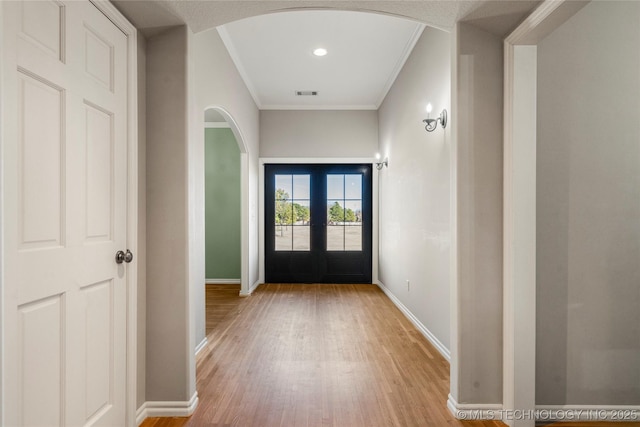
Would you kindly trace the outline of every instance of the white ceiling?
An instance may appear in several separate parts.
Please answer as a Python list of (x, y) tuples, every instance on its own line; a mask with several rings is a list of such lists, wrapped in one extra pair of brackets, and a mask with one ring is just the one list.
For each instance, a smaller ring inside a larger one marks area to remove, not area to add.
[[(533, 9), (539, 4), (540, 0), (262, 0), (111, 0), (148, 39), (170, 27), (185, 24), (195, 33), (218, 27), (259, 108), (377, 108), (410, 51), (424, 24), (450, 31), (458, 20), (467, 22), (501, 37), (509, 33)], [(294, 90), (318, 90), (318, 98), (294, 98)], [(310, 50), (322, 43), (330, 52), (323, 58), (312, 57)]]
[[(326, 11), (298, 11), (264, 15), (234, 22), (217, 28), (230, 54), (260, 109), (377, 109), (388, 91), (425, 26), (414, 21), (367, 12)], [(313, 50), (319, 47), (327, 49), (329, 53), (323, 57), (313, 55)], [(317, 91), (318, 96), (296, 96), (295, 91)]]

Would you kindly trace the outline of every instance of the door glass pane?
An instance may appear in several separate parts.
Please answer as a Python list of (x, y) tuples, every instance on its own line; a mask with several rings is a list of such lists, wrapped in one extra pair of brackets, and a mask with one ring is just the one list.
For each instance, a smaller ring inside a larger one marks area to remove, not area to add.
[(293, 187), (292, 198), (298, 200), (310, 200), (310, 179), (309, 175), (293, 175)]
[(275, 179), (275, 213), (274, 217), (275, 223), (275, 251), (309, 251), (311, 246), (309, 224), (310, 226), (310, 175), (295, 175), (291, 174), (281, 175), (276, 174)]
[(344, 247), (345, 227), (342, 225), (327, 225), (327, 251), (344, 251)]
[(292, 175), (275, 175), (276, 200), (283, 198), (290, 199), (292, 192)]
[(362, 251), (362, 228), (361, 224), (354, 224), (345, 227), (345, 251)]
[(362, 200), (362, 175), (358, 174), (356, 175), (345, 175), (345, 199), (349, 199)]
[[(310, 251), (310, 200), (303, 200), (297, 199), (292, 202), (294, 222), (292, 227), (293, 229), (293, 250), (298, 251)], [(308, 193), (308, 186), (307, 188), (307, 195)]]
[(362, 250), (362, 201), (348, 200), (345, 203), (345, 251), (354, 250), (358, 251)]
[(341, 200), (327, 200), (327, 217), (329, 225), (342, 225), (345, 220), (345, 213), (343, 205), (345, 201)]
[(327, 176), (327, 251), (362, 251), (362, 224), (363, 220), (362, 209), (362, 174), (351, 174), (341, 175), (333, 174)]
[(275, 251), (292, 251), (292, 227), (285, 225), (275, 225)]
[(293, 233), (293, 251), (310, 251), (310, 228), (307, 224), (307, 226), (296, 226), (292, 227)]
[(327, 177), (327, 199), (340, 199), (340, 200), (344, 199), (344, 175), (340, 175), (328, 174)]
[(362, 222), (362, 200), (346, 200), (345, 202), (344, 215), (344, 219), (348, 226), (356, 223), (361, 224)]

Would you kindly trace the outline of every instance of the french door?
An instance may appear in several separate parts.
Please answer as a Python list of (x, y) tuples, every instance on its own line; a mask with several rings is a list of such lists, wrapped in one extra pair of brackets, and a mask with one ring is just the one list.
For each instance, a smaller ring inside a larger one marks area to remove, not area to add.
[(265, 170), (265, 281), (272, 283), (370, 283), (372, 266), (372, 172), (370, 164), (313, 164), (309, 165), (267, 164)]

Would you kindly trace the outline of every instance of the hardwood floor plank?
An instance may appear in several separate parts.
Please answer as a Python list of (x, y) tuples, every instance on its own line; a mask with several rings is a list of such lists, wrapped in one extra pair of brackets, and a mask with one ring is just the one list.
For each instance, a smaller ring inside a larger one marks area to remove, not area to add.
[(240, 289), (240, 285), (236, 284), (207, 284), (205, 287), (205, 302), (206, 318), (205, 331), (208, 336), (219, 324), (223, 322), (226, 317), (232, 314), (237, 314), (236, 310), (243, 298), (239, 296)]
[[(208, 337), (209, 345), (199, 353), (197, 360), (197, 383), (199, 406), (190, 418), (146, 419), (142, 427), (225, 426), (254, 427), (378, 427), (505, 426), (497, 421), (463, 422), (456, 420), (446, 407), (449, 384), (449, 364), (375, 285), (313, 285), (269, 284), (260, 286), (250, 298), (232, 298), (228, 290), (220, 289), (221, 295), (207, 289), (207, 311), (218, 317)], [(584, 423), (571, 426), (588, 426), (593, 424)], [(227, 315), (218, 316), (226, 309)]]

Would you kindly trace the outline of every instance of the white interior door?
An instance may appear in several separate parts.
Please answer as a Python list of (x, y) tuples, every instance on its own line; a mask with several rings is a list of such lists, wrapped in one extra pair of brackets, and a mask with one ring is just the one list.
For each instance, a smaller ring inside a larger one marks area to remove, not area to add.
[(3, 107), (2, 174), (4, 182), (3, 218), (4, 232), (4, 292), (2, 325), (4, 338), (4, 426), (124, 426), (126, 389), (126, 263), (116, 264), (114, 255), (126, 245), (127, 156), (127, 40), (125, 35), (89, 1), (25, 1), (21, 2), (3, 2)]

